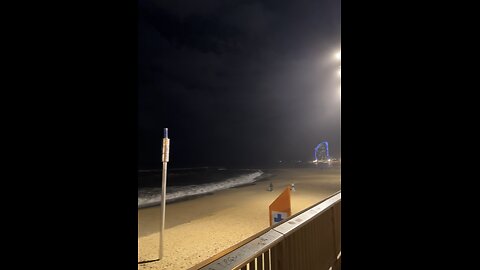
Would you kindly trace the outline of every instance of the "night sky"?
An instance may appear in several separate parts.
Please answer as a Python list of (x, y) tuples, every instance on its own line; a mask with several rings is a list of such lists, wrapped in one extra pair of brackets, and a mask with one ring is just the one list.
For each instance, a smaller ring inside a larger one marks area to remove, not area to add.
[(340, 0), (269, 1), (220, 0), (139, 0), (138, 87), (139, 96), (138, 133), (138, 148), (139, 168), (145, 169), (161, 167), (161, 147), (164, 127), (168, 127), (171, 140), (170, 167), (216, 166), (235, 166), (239, 167), (260, 166), (281, 160), (291, 161), (295, 160), (312, 161), (314, 147), (325, 139), (330, 143), (330, 155), (340, 157), (340, 98), (339, 91), (340, 79), (337, 73), (340, 64), (333, 56), (340, 49), (341, 39)]

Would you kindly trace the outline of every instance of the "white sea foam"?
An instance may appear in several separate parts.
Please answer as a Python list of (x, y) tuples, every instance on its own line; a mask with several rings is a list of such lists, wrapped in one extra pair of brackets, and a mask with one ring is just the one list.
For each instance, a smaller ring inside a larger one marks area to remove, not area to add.
[[(198, 185), (180, 186), (167, 187), (166, 202), (171, 202), (177, 200), (209, 193), (234, 187), (253, 183), (261, 179), (264, 173), (260, 170), (255, 172), (224, 180), (224, 181), (210, 183)], [(139, 190), (138, 199), (138, 207), (140, 208), (160, 204), (161, 200), (161, 188), (144, 188)]]

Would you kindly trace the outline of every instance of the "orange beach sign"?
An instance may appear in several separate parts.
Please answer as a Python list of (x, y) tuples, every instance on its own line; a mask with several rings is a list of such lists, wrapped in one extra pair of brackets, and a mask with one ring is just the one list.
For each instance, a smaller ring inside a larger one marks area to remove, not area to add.
[(284, 220), (290, 216), (291, 216), (290, 192), (290, 187), (287, 187), (277, 198), (269, 207), (270, 225), (271, 226)]

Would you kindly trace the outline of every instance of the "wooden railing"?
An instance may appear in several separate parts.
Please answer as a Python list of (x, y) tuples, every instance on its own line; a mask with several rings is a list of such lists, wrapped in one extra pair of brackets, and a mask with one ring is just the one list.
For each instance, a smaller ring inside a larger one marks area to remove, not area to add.
[(228, 270), (232, 269), (253, 270), (337, 270), (341, 269), (341, 193), (340, 191), (315, 205), (296, 214), (284, 221), (271, 227), (204, 261), (196, 265), (188, 270)]

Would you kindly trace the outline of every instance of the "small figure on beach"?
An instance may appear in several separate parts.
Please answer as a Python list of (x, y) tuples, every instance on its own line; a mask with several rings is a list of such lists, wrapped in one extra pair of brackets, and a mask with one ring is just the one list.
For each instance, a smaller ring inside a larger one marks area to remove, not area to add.
[(273, 191), (273, 184), (270, 182), (268, 191)]
[(291, 191), (295, 192), (295, 186), (293, 182), (291, 185)]

